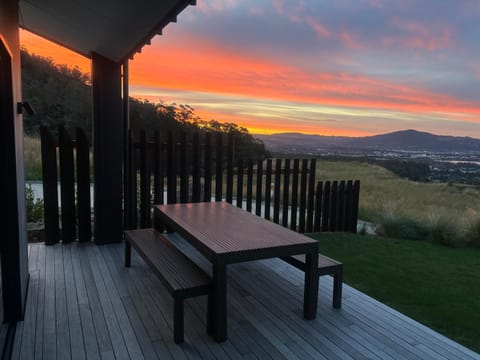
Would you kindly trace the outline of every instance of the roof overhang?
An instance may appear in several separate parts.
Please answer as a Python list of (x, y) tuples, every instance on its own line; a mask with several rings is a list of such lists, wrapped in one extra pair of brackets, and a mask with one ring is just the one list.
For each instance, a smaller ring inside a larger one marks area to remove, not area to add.
[(21, 26), (27, 30), (75, 51), (88, 57), (94, 52), (116, 62), (122, 62), (131, 57), (145, 45), (149, 43), (152, 37), (161, 33), (163, 28), (170, 22), (175, 22), (177, 15), (189, 5), (195, 5), (196, 0), (19, 0), (20, 12), (19, 17)]

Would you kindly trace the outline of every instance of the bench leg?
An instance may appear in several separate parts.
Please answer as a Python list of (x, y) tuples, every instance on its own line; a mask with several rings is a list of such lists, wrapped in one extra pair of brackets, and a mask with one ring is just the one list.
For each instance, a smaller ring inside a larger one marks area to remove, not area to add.
[(173, 320), (174, 342), (178, 344), (184, 342), (184, 301), (183, 297), (174, 294), (174, 312), (173, 316), (174, 316)]
[(214, 332), (213, 331), (213, 321), (212, 317), (213, 311), (213, 297), (211, 293), (211, 291), (207, 296), (207, 318), (206, 323), (207, 329), (207, 333), (209, 336), (213, 336)]
[(306, 256), (305, 270), (304, 293), (304, 318), (308, 320), (312, 320), (316, 318), (318, 297), (319, 281), (319, 275), (317, 270), (318, 266), (318, 253), (307, 253)]
[(130, 267), (131, 265), (131, 244), (127, 241), (125, 239), (125, 267)]
[(333, 298), (333, 307), (338, 309), (341, 308), (342, 298), (342, 289), (343, 273), (343, 269), (340, 269), (339, 271), (334, 274), (333, 279), (334, 277)]

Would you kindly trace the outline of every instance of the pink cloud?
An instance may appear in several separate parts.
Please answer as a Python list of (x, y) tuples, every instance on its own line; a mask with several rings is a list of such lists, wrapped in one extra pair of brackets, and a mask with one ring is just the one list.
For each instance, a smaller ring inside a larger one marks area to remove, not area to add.
[(416, 21), (394, 18), (391, 25), (402, 32), (402, 34), (397, 36), (384, 37), (380, 40), (384, 46), (399, 46), (411, 49), (424, 49), (430, 51), (449, 48), (452, 46), (452, 31), (448, 26), (435, 24), (429, 25)]
[(306, 18), (306, 23), (315, 31), (316, 35), (320, 38), (327, 38), (331, 37), (332, 33), (331, 32), (327, 27), (323, 25), (318, 21), (315, 18), (309, 17)]
[(284, 0), (272, 0), (272, 4), (274, 8), (278, 14), (283, 15), (285, 14), (284, 7)]
[(339, 34), (338, 36), (344, 45), (351, 49), (363, 49), (364, 47), (362, 43), (351, 33), (345, 30), (342, 30)]

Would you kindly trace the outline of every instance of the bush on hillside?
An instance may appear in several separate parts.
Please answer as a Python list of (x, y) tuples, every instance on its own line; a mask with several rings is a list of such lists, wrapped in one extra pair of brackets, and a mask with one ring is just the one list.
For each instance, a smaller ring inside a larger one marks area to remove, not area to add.
[(376, 222), (376, 233), (383, 236), (411, 240), (424, 240), (427, 236), (427, 229), (418, 222), (406, 216), (392, 213), (390, 212), (385, 212), (379, 216)]
[(473, 247), (480, 248), (480, 218), (476, 217), (475, 219), (470, 221), (467, 228), (467, 232), (466, 234), (468, 243)]
[(427, 239), (432, 242), (452, 247), (464, 247), (467, 243), (467, 239), (463, 230), (463, 227), (458, 223), (454, 223), (451, 217), (446, 214), (437, 212), (430, 214), (427, 218), (426, 223), (428, 234)]

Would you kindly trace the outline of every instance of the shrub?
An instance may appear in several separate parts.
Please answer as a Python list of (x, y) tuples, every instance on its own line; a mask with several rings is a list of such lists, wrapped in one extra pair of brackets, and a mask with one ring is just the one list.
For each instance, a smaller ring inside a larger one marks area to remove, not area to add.
[(27, 222), (42, 222), (44, 218), (44, 214), (43, 199), (35, 199), (33, 191), (30, 185), (27, 185), (25, 189), (26, 210), (27, 212)]
[(427, 230), (418, 222), (410, 218), (403, 215), (398, 215), (387, 211), (380, 215), (377, 221), (376, 231), (378, 235), (403, 239), (414, 240), (422, 240), (426, 238)]
[(470, 245), (474, 247), (480, 248), (480, 217), (478, 217), (470, 221), (467, 228), (467, 232), (466, 236), (469, 244)]
[(467, 243), (467, 241), (463, 227), (458, 223), (454, 223), (451, 217), (443, 213), (433, 213), (428, 216), (426, 223), (427, 223), (428, 236), (427, 239), (432, 242), (453, 247), (464, 247)]

